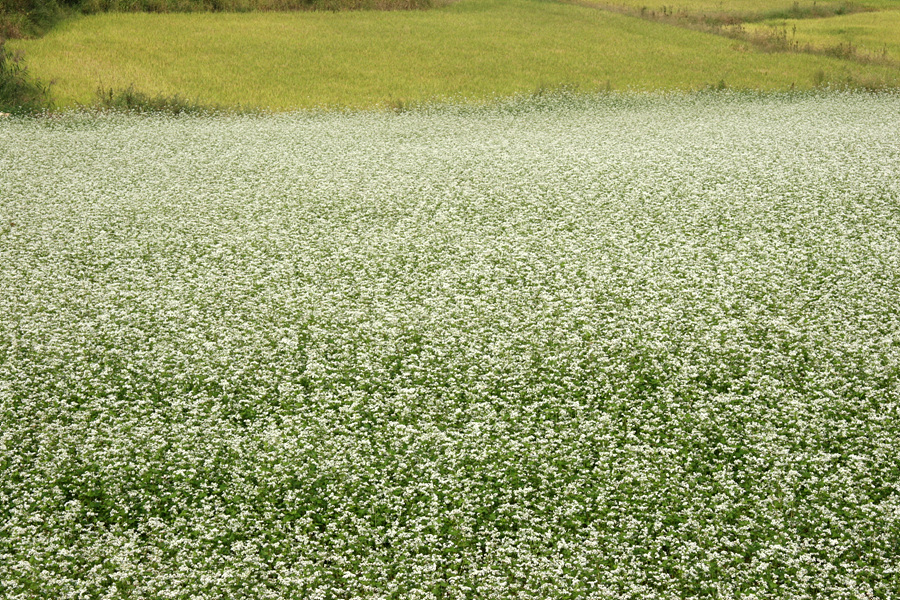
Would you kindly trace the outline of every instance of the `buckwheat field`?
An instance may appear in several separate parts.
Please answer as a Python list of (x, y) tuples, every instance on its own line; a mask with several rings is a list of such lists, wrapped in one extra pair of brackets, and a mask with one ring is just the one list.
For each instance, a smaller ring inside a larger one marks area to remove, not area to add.
[(377, 111), (181, 117), (72, 113), (41, 118), (0, 120), (0, 598), (345, 599), (898, 598), (900, 584), (900, 96), (833, 93), (750, 96), (745, 94), (559, 96), (501, 102), (488, 107), (433, 106), (400, 113)]

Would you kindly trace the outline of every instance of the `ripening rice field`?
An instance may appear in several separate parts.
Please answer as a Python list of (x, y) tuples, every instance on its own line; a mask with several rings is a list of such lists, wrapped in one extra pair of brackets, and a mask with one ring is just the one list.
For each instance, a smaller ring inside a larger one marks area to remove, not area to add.
[[(105, 13), (67, 20), (39, 39), (10, 41), (12, 51), (23, 52), (30, 74), (49, 85), (54, 107), (64, 110), (97, 102), (99, 90), (132, 88), (149, 96), (179, 97), (198, 105), (290, 111), (300, 108), (396, 106), (441, 101), (485, 102), (512, 95), (561, 88), (596, 91), (687, 91), (721, 87), (740, 90), (782, 90), (863, 86), (874, 89), (900, 88), (900, 70), (893, 63), (862, 64), (835, 56), (759, 51), (750, 44), (709, 33), (653, 22), (593, 7), (541, 0), (463, 0), (425, 11), (383, 11), (212, 13)], [(863, 26), (870, 39), (900, 44), (900, 35), (887, 26)], [(746, 0), (760, 10), (782, 8), (781, 0)], [(697, 10), (714, 0), (698, 0)]]
[(520, 99), (483, 107), (437, 106), (401, 113), (371, 111), (188, 117), (74, 113), (0, 121), (0, 598), (71, 598), (536, 598), (815, 598), (844, 599), (897, 598), (900, 560), (900, 95), (828, 94), (812, 95), (646, 95)]

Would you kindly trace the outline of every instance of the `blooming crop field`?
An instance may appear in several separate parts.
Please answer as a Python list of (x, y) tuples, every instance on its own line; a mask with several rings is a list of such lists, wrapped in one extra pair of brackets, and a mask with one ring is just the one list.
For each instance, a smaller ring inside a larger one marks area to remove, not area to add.
[(900, 95), (829, 94), (553, 97), (476, 107), (444, 106), (404, 112), (337, 112), (195, 117), (69, 114), (0, 121), (0, 598), (52, 598), (757, 598), (896, 599), (900, 584)]

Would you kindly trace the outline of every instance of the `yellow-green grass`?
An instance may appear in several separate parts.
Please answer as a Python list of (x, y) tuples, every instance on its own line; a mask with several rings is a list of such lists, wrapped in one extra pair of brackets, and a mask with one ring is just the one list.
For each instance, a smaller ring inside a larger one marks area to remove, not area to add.
[(760, 34), (775, 33), (802, 46), (808, 45), (817, 49), (844, 49), (853, 48), (858, 57), (885, 57), (894, 61), (900, 61), (900, 9), (873, 13), (861, 13), (811, 20), (776, 20), (745, 26), (748, 31)]
[(774, 14), (807, 14), (811, 16), (865, 10), (877, 10), (894, 8), (900, 6), (900, 0), (736, 0), (571, 0), (577, 3), (622, 9), (631, 12), (639, 12), (659, 14), (678, 14), (719, 19), (730, 17), (737, 21), (750, 21), (762, 19)]
[(38, 40), (16, 40), (11, 46), (24, 52), (33, 75), (51, 84), (58, 108), (93, 102), (97, 88), (133, 88), (149, 94), (177, 95), (205, 104), (281, 109), (337, 105), (363, 107), (437, 99), (481, 100), (567, 84), (583, 90), (691, 90), (724, 82), (728, 87), (763, 89), (807, 88), (822, 80), (854, 80), (894, 86), (900, 84), (899, 70), (877, 65), (859, 65), (824, 56), (754, 52), (747, 44), (712, 35), (589, 8), (531, 0), (463, 0), (445, 8), (420, 12), (193, 14), (106, 14), (75, 19)]

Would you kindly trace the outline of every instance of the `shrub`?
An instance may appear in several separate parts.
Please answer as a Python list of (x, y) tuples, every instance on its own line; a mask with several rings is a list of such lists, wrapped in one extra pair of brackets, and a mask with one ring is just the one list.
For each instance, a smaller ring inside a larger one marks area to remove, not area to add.
[(0, 39), (41, 36), (67, 15), (74, 13), (80, 4), (81, 0), (0, 0)]
[(37, 111), (47, 107), (49, 103), (49, 86), (31, 78), (19, 55), (7, 50), (2, 39), (0, 39), (0, 112), (16, 113)]
[(198, 114), (212, 112), (210, 109), (177, 95), (173, 96), (157, 95), (153, 96), (137, 90), (132, 86), (124, 89), (100, 88), (97, 93), (97, 106), (101, 109), (135, 112), (181, 114)]

